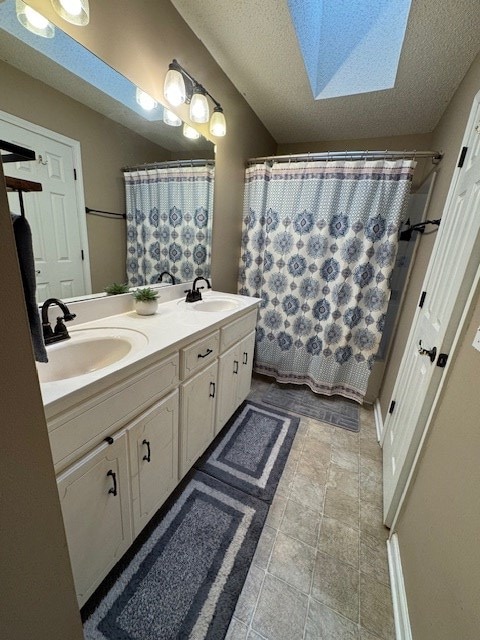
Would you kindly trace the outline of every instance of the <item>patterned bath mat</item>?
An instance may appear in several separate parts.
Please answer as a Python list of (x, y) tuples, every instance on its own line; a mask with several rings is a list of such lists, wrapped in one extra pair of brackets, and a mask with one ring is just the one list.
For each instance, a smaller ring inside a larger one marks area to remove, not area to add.
[(338, 397), (330, 397), (322, 396), (313, 392), (307, 386), (288, 384), (280, 385), (275, 383), (270, 385), (269, 389), (262, 399), (264, 403), (325, 422), (351, 431), (358, 432), (360, 428), (359, 405), (353, 401)]
[(198, 469), (264, 501), (271, 503), (285, 464), (299, 423), (299, 418), (276, 408), (246, 401), (239, 408), (227, 424), (220, 439), (216, 441), (195, 465)]
[(165, 516), (155, 518), (114, 571), (108, 576), (109, 590), (100, 600), (94, 595), (83, 609), (85, 640), (218, 640), (225, 636), (253, 556), (268, 510), (267, 504), (196, 470)]

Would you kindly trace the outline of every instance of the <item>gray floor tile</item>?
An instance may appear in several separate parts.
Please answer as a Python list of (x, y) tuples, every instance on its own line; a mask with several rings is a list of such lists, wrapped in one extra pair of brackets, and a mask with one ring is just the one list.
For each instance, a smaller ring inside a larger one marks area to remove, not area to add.
[(264, 638), (251, 629), (248, 635), (247, 640), (264, 640)]
[(312, 595), (315, 599), (331, 608), (356, 623), (358, 622), (359, 612), (359, 572), (355, 568), (340, 561), (319, 551), (317, 554), (312, 589)]
[(273, 576), (267, 573), (252, 624), (253, 629), (269, 640), (303, 640), (303, 635), (307, 611), (308, 597)]
[(327, 487), (324, 511), (324, 515), (340, 521), (354, 528), (359, 529), (359, 503), (358, 499), (331, 487)]
[(310, 438), (307, 434), (305, 441), (305, 445), (302, 453), (305, 458), (309, 460), (314, 464), (324, 466), (330, 463), (332, 449), (330, 444)]
[(332, 463), (330, 466), (328, 476), (327, 487), (331, 487), (343, 492), (358, 500), (359, 494), (359, 474), (355, 472), (351, 471)]
[(359, 453), (360, 437), (358, 433), (353, 432), (343, 429), (336, 429), (332, 435), (332, 444), (333, 448), (338, 449), (347, 450), (354, 453)]
[(325, 462), (311, 459), (310, 456), (306, 455), (304, 450), (300, 456), (296, 468), (296, 472), (311, 479), (312, 481), (322, 485), (326, 485), (329, 469), (329, 462)]
[(247, 625), (250, 624), (265, 575), (265, 572), (253, 563), (250, 568), (241, 593), (236, 606), (234, 614), (235, 618)]
[(264, 526), (263, 530), (258, 543), (252, 562), (262, 569), (266, 569), (269, 561), (270, 556), (276, 536), (276, 530), (268, 526)]
[(359, 454), (354, 452), (337, 448), (332, 449), (331, 461), (339, 466), (340, 466), (351, 471), (358, 472), (359, 468)]
[(287, 502), (287, 498), (282, 495), (275, 495), (271, 505), (270, 506), (266, 522), (267, 525), (273, 528), (278, 529), (282, 520), (285, 509)]
[(360, 626), (360, 636), (359, 640), (381, 640), (378, 636), (373, 634)]
[(358, 640), (358, 625), (344, 617), (322, 604), (311, 599), (309, 605), (309, 609), (307, 618), (305, 640)]
[(315, 561), (315, 549), (312, 547), (281, 532), (279, 532), (276, 539), (268, 569), (269, 573), (283, 580), (301, 592), (309, 594)]
[(290, 499), (287, 502), (280, 528), (284, 533), (300, 540), (311, 546), (315, 546), (317, 541), (319, 525), (321, 520), (321, 515), (316, 511), (310, 509)]
[(322, 513), (325, 494), (325, 483), (317, 482), (297, 471), (291, 485), (289, 496), (293, 500), (302, 504), (309, 508)]
[(332, 439), (333, 429), (332, 427), (319, 422), (313, 419), (309, 419), (308, 424), (307, 439), (315, 440), (322, 443), (330, 444)]
[(370, 458), (377, 461), (382, 461), (382, 450), (378, 442), (374, 439), (370, 438), (367, 434), (360, 438), (360, 452), (362, 456)]
[(389, 533), (389, 529), (384, 526), (382, 509), (369, 502), (360, 501), (360, 528), (362, 532), (371, 536), (379, 538), (381, 540), (387, 540)]
[(338, 559), (358, 569), (359, 565), (359, 540), (360, 536), (359, 531), (337, 520), (325, 516), (322, 521), (318, 546), (321, 551)]
[(364, 573), (389, 586), (388, 556), (387, 551), (386, 542), (377, 538), (361, 532), (360, 541), (360, 570)]
[(224, 640), (247, 640), (248, 631), (248, 627), (240, 621), (234, 617), (231, 621), (226, 635)]
[(360, 622), (361, 626), (377, 635), (384, 640), (394, 640), (394, 634), (393, 611), (390, 588), (368, 576), (360, 574)]

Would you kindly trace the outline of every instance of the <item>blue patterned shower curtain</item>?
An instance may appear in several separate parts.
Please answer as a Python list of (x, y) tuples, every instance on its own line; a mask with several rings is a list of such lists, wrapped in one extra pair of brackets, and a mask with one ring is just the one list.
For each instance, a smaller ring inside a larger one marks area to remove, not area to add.
[(307, 384), (313, 391), (327, 395), (337, 394), (362, 402), (377, 349), (379, 345), (390, 294), (389, 281), (397, 250), (399, 228), (408, 197), (415, 163), (411, 161), (353, 161), (349, 162), (317, 162), (258, 164), (247, 168), (239, 293), (261, 298), (254, 369), (286, 383)]
[(127, 228), (127, 275), (130, 286), (140, 286), (155, 283), (162, 271), (170, 271), (179, 283), (188, 281), (200, 275), (210, 278), (214, 172), (213, 162), (200, 166), (161, 167), (147, 170), (128, 171), (124, 173), (126, 192)]

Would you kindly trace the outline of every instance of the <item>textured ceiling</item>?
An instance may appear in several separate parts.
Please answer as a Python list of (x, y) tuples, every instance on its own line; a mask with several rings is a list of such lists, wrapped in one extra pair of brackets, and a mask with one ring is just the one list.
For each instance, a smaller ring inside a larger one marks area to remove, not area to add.
[[(480, 49), (480, 5), (478, 0), (413, 0), (394, 89), (314, 101), (288, 8), (286, 0), (182, 0), (172, 0), (173, 4), (234, 84), (278, 143), (286, 143), (426, 133), (434, 129), (460, 82)], [(329, 2), (344, 2), (348, 0), (325, 0)], [(381, 61), (382, 51), (377, 52)]]

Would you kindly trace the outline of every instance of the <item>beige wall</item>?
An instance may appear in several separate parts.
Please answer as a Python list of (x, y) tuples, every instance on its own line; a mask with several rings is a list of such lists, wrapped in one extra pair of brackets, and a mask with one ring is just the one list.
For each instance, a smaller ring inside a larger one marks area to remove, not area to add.
[[(0, 255), (0, 271), (10, 277), (2, 279), (2, 303), (0, 307), (0, 361), (2, 365), (0, 451), (0, 637), (6, 640), (79, 640), (83, 637), (70, 568), (60, 508), (38, 380), (33, 359), (21, 284), (6, 193), (2, 188), (0, 195), (0, 236), (3, 240)], [(3, 173), (0, 165), (0, 181), (3, 185)]]
[[(480, 54), (471, 66), (443, 115), (432, 136), (432, 147), (441, 150), (444, 156), (438, 168), (438, 173), (428, 213), (429, 218), (441, 217), (451, 180), (458, 160), (459, 150), (474, 97), (480, 89)], [(426, 271), (435, 240), (437, 234), (432, 234), (421, 237), (408, 289), (400, 316), (395, 340), (391, 350), (380, 392), (379, 398), (383, 420), (386, 417), (399, 367), (417, 305)]]
[[(87, 27), (79, 28), (60, 20), (53, 11), (49, 0), (28, 0), (30, 4), (109, 64), (159, 101), (163, 103), (163, 85), (169, 63), (175, 58), (221, 102), (226, 117), (228, 130), (225, 138), (212, 139), (206, 125), (196, 127), (207, 137), (213, 140), (217, 146), (214, 206), (214, 221), (212, 255), (212, 276), (216, 289), (236, 292), (241, 238), (241, 222), (243, 206), (243, 185), (245, 161), (248, 157), (271, 154), (277, 149), (274, 141), (240, 94), (168, 0), (141, 0), (91, 3), (91, 21)], [(181, 118), (188, 121), (188, 107), (184, 105), (175, 110)]]
[[(86, 207), (116, 212), (125, 212), (125, 190), (121, 168), (131, 164), (157, 161), (170, 158), (170, 152), (138, 135), (126, 128), (5, 63), (0, 61), (0, 75), (2, 79), (2, 90), (0, 94), (0, 110), (11, 114), (81, 142), (82, 164)], [(125, 261), (126, 249), (125, 222), (121, 219), (110, 219), (89, 215), (87, 220), (92, 280), (92, 291), (101, 292), (108, 283), (126, 281)]]

